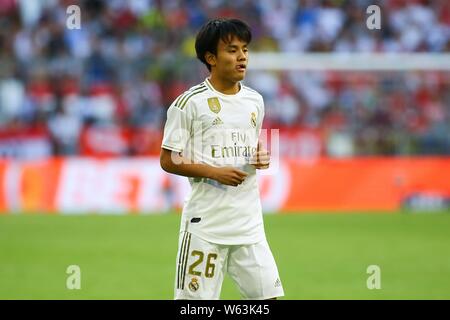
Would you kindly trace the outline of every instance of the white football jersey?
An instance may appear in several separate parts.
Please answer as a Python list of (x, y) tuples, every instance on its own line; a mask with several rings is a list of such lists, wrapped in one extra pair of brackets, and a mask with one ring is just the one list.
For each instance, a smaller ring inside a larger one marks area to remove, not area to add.
[(233, 166), (249, 173), (244, 182), (236, 187), (223, 185), (214, 180), (203, 178), (189, 178), (192, 190), (183, 207), (181, 231), (188, 231), (210, 242), (221, 244), (250, 244), (258, 242), (265, 238), (260, 199), (255, 167), (248, 163), (250, 158), (256, 151), (264, 114), (264, 105), (262, 95), (240, 83), (240, 92), (232, 95), (224, 94), (215, 90), (207, 78), (205, 81), (179, 96), (168, 109), (162, 148), (182, 153), (182, 155), (196, 163), (202, 163), (217, 167), (226, 166)]

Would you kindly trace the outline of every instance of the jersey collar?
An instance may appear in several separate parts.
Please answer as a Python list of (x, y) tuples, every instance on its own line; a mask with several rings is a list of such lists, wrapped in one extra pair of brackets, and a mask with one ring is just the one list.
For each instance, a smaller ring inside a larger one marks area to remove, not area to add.
[(205, 80), (205, 84), (206, 84), (208, 88), (216, 94), (223, 97), (236, 97), (240, 95), (243, 91), (243, 85), (241, 81), (239, 81), (239, 85), (240, 89), (237, 93), (233, 94), (225, 94), (216, 90), (211, 83), (208, 77)]

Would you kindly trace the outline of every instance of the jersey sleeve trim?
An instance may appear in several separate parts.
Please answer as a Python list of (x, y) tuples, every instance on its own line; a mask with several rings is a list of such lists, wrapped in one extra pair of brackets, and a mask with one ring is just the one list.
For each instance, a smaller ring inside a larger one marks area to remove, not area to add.
[(176, 152), (180, 153), (180, 152), (184, 151), (182, 149), (172, 146), (166, 145), (168, 144), (163, 144), (161, 147), (161, 148)]
[(181, 101), (180, 102), (179, 108), (182, 110), (183, 110), (187, 103), (190, 98), (196, 95), (206, 91), (209, 89), (205, 88), (201, 88), (194, 91), (188, 95)]
[(206, 90), (206, 87), (204, 83), (200, 84), (187, 91), (178, 97), (175, 101), (174, 105), (179, 108), (182, 109), (183, 109), (187, 101), (193, 93), (195, 93), (201, 91)]

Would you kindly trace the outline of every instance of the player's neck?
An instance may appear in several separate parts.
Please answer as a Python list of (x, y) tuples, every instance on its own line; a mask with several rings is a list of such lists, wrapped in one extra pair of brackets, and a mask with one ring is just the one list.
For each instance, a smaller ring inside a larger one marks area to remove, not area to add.
[(229, 81), (229, 80), (221, 78), (214, 73), (211, 73), (209, 80), (211, 84), (215, 90), (221, 93), (230, 95), (238, 93), (240, 90), (240, 83), (238, 82)]

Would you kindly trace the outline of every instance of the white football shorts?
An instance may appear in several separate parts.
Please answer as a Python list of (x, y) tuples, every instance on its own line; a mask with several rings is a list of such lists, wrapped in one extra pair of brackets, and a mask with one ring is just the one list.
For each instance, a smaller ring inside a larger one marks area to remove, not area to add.
[(260, 300), (285, 296), (273, 255), (266, 240), (251, 245), (223, 245), (211, 243), (202, 239), (191, 233), (184, 231), (180, 233), (177, 260), (177, 264), (175, 280), (175, 299), (200, 300), (212, 300), (219, 299), (225, 272), (229, 274), (238, 287), (243, 299)]

